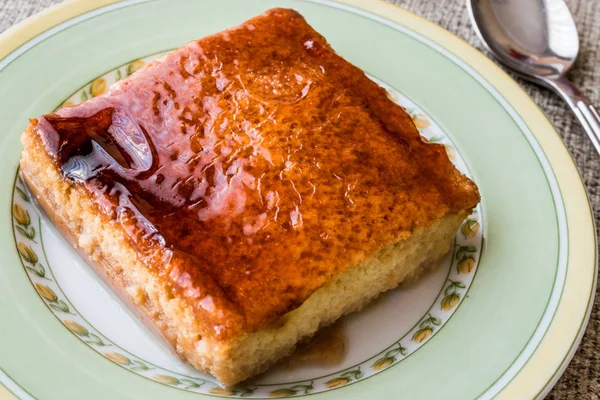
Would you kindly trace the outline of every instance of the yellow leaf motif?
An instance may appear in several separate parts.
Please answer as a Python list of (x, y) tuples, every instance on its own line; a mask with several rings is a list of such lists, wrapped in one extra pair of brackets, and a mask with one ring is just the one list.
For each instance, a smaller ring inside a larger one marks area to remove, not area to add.
[(425, 341), (432, 335), (433, 331), (433, 329), (429, 327), (428, 327), (421, 329), (414, 335), (413, 340), (417, 343), (421, 343)]
[(465, 237), (472, 237), (476, 235), (479, 229), (479, 224), (476, 220), (468, 219), (463, 225), (461, 228), (461, 231)]
[(448, 311), (455, 307), (459, 301), (459, 296), (456, 294), (452, 294), (450, 295), (445, 297), (442, 302), (442, 308), (444, 311)]
[(91, 95), (94, 97), (98, 96), (102, 94), (106, 91), (106, 83), (105, 79), (101, 78), (98, 78), (92, 82), (90, 90)]
[(345, 385), (351, 381), (347, 378), (335, 378), (325, 383), (325, 386), (328, 388), (336, 388)]
[(56, 295), (51, 289), (44, 285), (37, 283), (35, 285), (36, 290), (40, 296), (41, 296), (45, 299), (50, 302), (54, 302), (58, 299)]
[(278, 389), (270, 392), (268, 396), (275, 398), (280, 398), (289, 397), (295, 394), (294, 390), (289, 389), (285, 388), (283, 389)]
[(133, 61), (128, 67), (128, 74), (131, 75), (145, 65), (145, 62), (141, 60), (135, 60), (137, 61)]
[(13, 215), (16, 221), (20, 224), (26, 226), (30, 224), (30, 218), (28, 213), (24, 208), (17, 204), (13, 204)]
[(456, 157), (456, 151), (453, 147), (449, 146), (446, 145), (445, 148), (449, 160), (454, 161)]
[(236, 393), (233, 391), (228, 389), (217, 387), (215, 387), (211, 389), (210, 388), (209, 393), (212, 394), (226, 396), (234, 395)]
[(387, 368), (393, 364), (394, 360), (392, 357), (385, 357), (381, 359), (380, 359), (373, 364), (372, 369), (378, 371), (376, 370), (381, 370)]
[(429, 121), (427, 117), (421, 114), (417, 114), (412, 117), (413, 121), (415, 125), (418, 129), (424, 129), (428, 127), (429, 125)]
[(105, 356), (110, 360), (118, 364), (124, 365), (128, 365), (131, 361), (126, 357), (120, 354), (116, 353), (105, 353)]
[(458, 264), (458, 268), (459, 272), (464, 274), (468, 274), (472, 271), (475, 266), (475, 261), (473, 257), (465, 257), (460, 260)]
[(180, 383), (180, 381), (176, 378), (171, 376), (163, 375), (156, 375), (152, 377), (152, 379), (160, 383), (161, 383), (169, 385), (176, 385)]
[(26, 261), (32, 264), (36, 264), (38, 262), (38, 258), (34, 251), (27, 245), (25, 243), (21, 242), (17, 244), (17, 247), (19, 252), (25, 261)]
[(89, 335), (89, 333), (87, 329), (79, 324), (73, 321), (69, 320), (65, 320), (63, 321), (66, 327), (72, 332), (80, 336), (85, 336)]
[[(386, 94), (389, 99), (396, 103), (398, 103), (400, 99), (399, 98), (397, 93), (388, 91), (386, 89)], [(407, 110), (403, 107), (405, 111)]]
[(60, 108), (70, 107), (75, 105), (75, 103), (69, 100), (66, 101), (62, 104)]

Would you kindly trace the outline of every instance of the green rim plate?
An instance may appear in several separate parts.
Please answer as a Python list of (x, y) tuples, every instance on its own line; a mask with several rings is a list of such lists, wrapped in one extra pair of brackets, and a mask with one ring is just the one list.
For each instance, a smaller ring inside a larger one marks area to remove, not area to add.
[[(486, 241), (475, 281), (450, 321), (411, 357), (363, 381), (311, 396), (330, 399), (375, 397), (394, 398), (400, 393), (408, 398), (505, 398), (542, 396), (555, 381), (573, 353), (587, 321), (595, 287), (596, 253), (593, 223), (585, 192), (574, 166), (555, 131), (527, 96), (504, 74), (481, 55), (450, 34), (416, 16), (380, 2), (283, 1), (253, 1), (131, 0), (122, 2), (78, 1), (59, 7), (5, 34), (0, 41), (0, 100), (0, 125), (4, 134), (0, 139), (0, 151), (8, 172), (0, 177), (4, 213), (0, 213), (0, 234), (4, 257), (0, 264), (0, 309), (3, 317), (0, 347), (0, 381), (15, 395), (22, 398), (57, 399), (81, 398), (98, 399), (198, 398), (204, 395), (181, 390), (131, 374), (103, 357), (78, 340), (52, 315), (28, 278), (13, 239), (12, 189), (20, 151), (19, 136), (29, 118), (52, 110), (89, 81), (129, 61), (180, 46), (186, 41), (219, 31), (278, 5), (299, 10), (342, 56), (406, 95), (447, 133), (481, 189)], [(304, 392), (280, 392), (294, 397)]]

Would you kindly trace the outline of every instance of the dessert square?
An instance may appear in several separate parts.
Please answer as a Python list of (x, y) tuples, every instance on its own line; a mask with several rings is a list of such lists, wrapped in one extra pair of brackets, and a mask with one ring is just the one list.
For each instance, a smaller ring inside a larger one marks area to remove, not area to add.
[(233, 385), (259, 373), (292, 351), (298, 343), (346, 314), (359, 310), (379, 294), (417, 276), (445, 256), (460, 225), (480, 200), (476, 185), (451, 164), (443, 146), (424, 141), (406, 110), (392, 102), (384, 89), (334, 52), (325, 39), (294, 10), (273, 9), (236, 27), (190, 43), (153, 62), (110, 87), (108, 92), (78, 105), (33, 119), (23, 135), (22, 174), (44, 211), (118, 293), (167, 342), (184, 361), (215, 376), (222, 384)]

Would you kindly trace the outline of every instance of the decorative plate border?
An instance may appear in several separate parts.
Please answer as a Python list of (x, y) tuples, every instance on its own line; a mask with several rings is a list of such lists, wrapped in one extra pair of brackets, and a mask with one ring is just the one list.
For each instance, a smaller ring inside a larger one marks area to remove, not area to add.
[[(84, 318), (65, 294), (56, 280), (46, 255), (41, 227), (42, 214), (34, 205), (28, 191), (17, 171), (13, 191), (12, 216), (15, 242), (23, 267), (36, 291), (48, 308), (70, 332), (91, 348), (112, 362), (132, 372), (165, 385), (192, 392), (219, 396), (263, 398), (274, 397), (287, 397), (324, 392), (366, 379), (402, 361), (414, 353), (439, 331), (451, 317), (466, 295), (475, 275), (483, 246), (483, 221), (481, 217), (481, 206), (465, 221), (455, 239), (450, 268), (442, 287), (436, 298), (427, 311), (407, 333), (392, 344), (375, 355), (351, 367), (313, 379), (275, 384), (258, 384), (234, 388), (224, 388), (213, 378), (208, 375), (201, 377), (186, 375), (156, 365), (127, 351), (110, 340)], [(112, 84), (130, 75), (147, 63), (167, 52), (160, 52), (127, 63), (89, 82), (64, 101), (58, 108), (74, 105), (105, 93)], [(391, 99), (398, 103), (411, 102), (407, 110), (424, 137), (433, 142), (444, 144), (451, 159), (455, 159), (456, 151), (449, 139), (437, 125), (428, 119), (419, 108), (390, 86), (375, 78), (378, 83), (388, 89)], [(434, 126), (433, 131), (427, 128)]]

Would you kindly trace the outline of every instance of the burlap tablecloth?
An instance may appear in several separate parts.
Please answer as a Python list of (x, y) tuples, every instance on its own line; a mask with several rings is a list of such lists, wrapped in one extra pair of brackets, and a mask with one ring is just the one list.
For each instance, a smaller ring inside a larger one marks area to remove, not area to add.
[[(600, 159), (580, 126), (563, 101), (549, 91), (519, 79), (516, 79), (546, 114), (557, 129), (574, 158), (586, 184), (597, 220), (596, 225), (600, 228)], [(547, 399), (567, 399), (596, 400), (600, 399), (600, 350), (599, 346), (600, 320), (600, 296), (597, 296), (589, 325), (580, 347), (563, 376), (549, 395)], [(600, 108), (600, 0), (566, 0), (576, 20), (580, 37), (580, 56), (570, 76), (573, 82), (589, 96), (594, 104)], [(387, 0), (418, 14), (444, 27), (486, 53), (472, 29), (464, 0)], [(60, 2), (60, 0), (0, 0), (0, 33), (14, 24), (52, 5)]]

